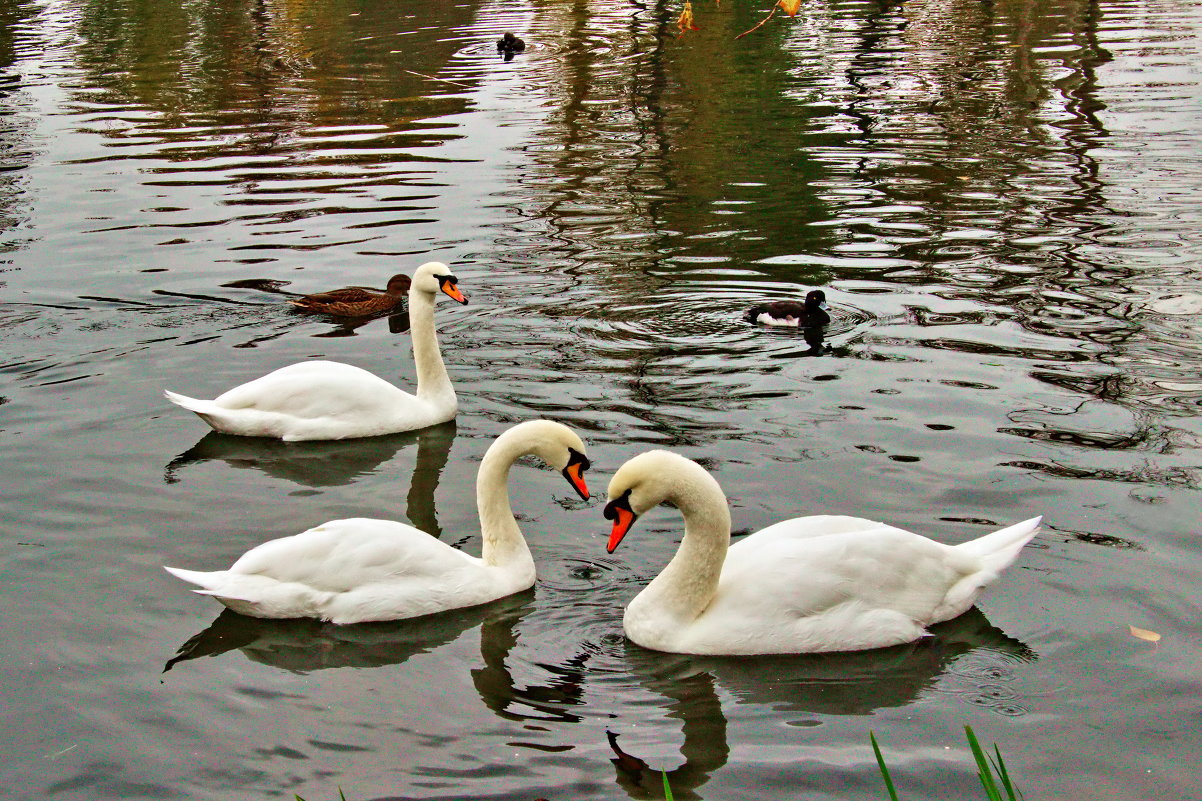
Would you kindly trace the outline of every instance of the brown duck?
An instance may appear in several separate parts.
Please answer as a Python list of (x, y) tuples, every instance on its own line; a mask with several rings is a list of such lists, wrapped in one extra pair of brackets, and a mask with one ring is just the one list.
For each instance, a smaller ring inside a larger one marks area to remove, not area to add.
[(388, 313), (403, 303), (411, 286), (411, 278), (403, 273), (390, 278), (384, 292), (363, 287), (349, 287), (305, 295), (289, 300), (290, 303), (305, 311), (348, 317), (362, 317)]

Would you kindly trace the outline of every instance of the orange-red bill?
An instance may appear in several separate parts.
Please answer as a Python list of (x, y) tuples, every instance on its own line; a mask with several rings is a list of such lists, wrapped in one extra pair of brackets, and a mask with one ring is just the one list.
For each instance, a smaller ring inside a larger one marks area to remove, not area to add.
[(581, 462), (572, 462), (563, 471), (563, 473), (580, 497), (584, 500), (589, 500), (590, 494), (583, 473), (588, 464)]
[(456, 301), (462, 304), (467, 304), (468, 301), (466, 297), (459, 289), (453, 277), (446, 276), (441, 283), (441, 290), (447, 295)]
[(612, 554), (616, 549), (637, 518), (634, 512), (628, 508), (617, 506), (607, 507), (607, 518), (611, 516), (608, 512), (612, 512), (613, 525), (607, 546), (607, 552)]
[(614, 521), (607, 547), (607, 551), (612, 554), (636, 520), (638, 515), (633, 511), (630, 501), (631, 490), (627, 489), (620, 496), (609, 501), (604, 508), (603, 513), (605, 519)]

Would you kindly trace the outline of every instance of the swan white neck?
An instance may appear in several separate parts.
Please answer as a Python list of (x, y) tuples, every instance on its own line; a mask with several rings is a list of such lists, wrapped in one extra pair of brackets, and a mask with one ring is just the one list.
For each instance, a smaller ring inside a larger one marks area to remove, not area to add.
[[(669, 501), (678, 508), (684, 517), (685, 533), (676, 554), (664, 569), (635, 600), (650, 604), (678, 624), (684, 625), (692, 622), (706, 609), (716, 592), (730, 540), (731, 520), (727, 500), (719, 485), (706, 471), (692, 463), (681, 464), (682, 470), (677, 470), (671, 484), (664, 489), (660, 501)], [(633, 601), (630, 608), (637, 609)]]
[(512, 442), (502, 435), (486, 452), (477, 474), (477, 502), (483, 543), (481, 557), (486, 565), (495, 566), (533, 565), (532, 557), (512, 511), (508, 490), (508, 479), (511, 467), (519, 457), (529, 452), (528, 448)]
[(431, 293), (422, 291), (411, 291), (409, 298), (410, 333), (417, 378), (417, 398), (432, 403), (450, 403), (453, 409), (457, 400), (440, 352), (434, 321), (435, 296)]

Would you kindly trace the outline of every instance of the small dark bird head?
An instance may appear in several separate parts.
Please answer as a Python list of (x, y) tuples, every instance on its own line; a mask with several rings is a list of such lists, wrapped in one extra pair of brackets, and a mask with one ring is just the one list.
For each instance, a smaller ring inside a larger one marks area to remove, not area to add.
[(497, 48), (499, 52), (508, 53), (522, 52), (525, 48), (525, 44), (523, 40), (515, 35), (511, 32), (506, 32), (501, 39), (497, 40)]

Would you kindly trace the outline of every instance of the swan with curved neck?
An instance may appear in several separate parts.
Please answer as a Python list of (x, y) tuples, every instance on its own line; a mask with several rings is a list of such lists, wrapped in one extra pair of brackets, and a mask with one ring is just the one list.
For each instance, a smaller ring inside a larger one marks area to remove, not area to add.
[(170, 401), (197, 414), (216, 431), (236, 435), (279, 438), (286, 441), (329, 440), (374, 436), (423, 428), (450, 420), (457, 413), (457, 399), (440, 353), (434, 322), (434, 297), (440, 292), (463, 304), (468, 303), (449, 268), (440, 262), (428, 262), (415, 270), (409, 292), (411, 339), (417, 378), (416, 395), (409, 394), (364, 369), (337, 362), (316, 359), (290, 365), (229, 390), (212, 400), (200, 400), (169, 391), (163, 393)]
[(696, 654), (758, 654), (864, 650), (909, 642), (926, 635), (926, 626), (958, 616), (969, 609), (982, 589), (998, 577), (1039, 529), (1038, 517), (952, 547), (879, 522), (844, 516), (808, 516), (782, 521), (730, 545), (731, 518), (725, 495), (715, 479), (695, 462), (668, 451), (649, 451), (626, 462), (611, 479), (605, 517), (614, 521), (607, 549), (612, 553), (641, 514), (666, 501), (677, 507), (685, 519), (685, 534), (675, 555), (661, 573), (628, 604), (623, 621), (626, 634), (635, 643), (654, 650)]
[(538, 420), (518, 424), (500, 435), (486, 452), (477, 474), (477, 501), (482, 542), (481, 557), (473, 557), (409, 525), (394, 521), (358, 518), (331, 521), (295, 535), (265, 542), (242, 555), (228, 570), (202, 572), (166, 567), (166, 571), (201, 588), (194, 592), (212, 596), (235, 612), (259, 618), (316, 618), (338, 624), (402, 619), (485, 603), (530, 588), (537, 578), (533, 558), (512, 512), (507, 485), (510, 469), (519, 458), (533, 454), (562, 473), (582, 499), (590, 497), (583, 473), (590, 467), (582, 440), (570, 429), (554, 421)]

